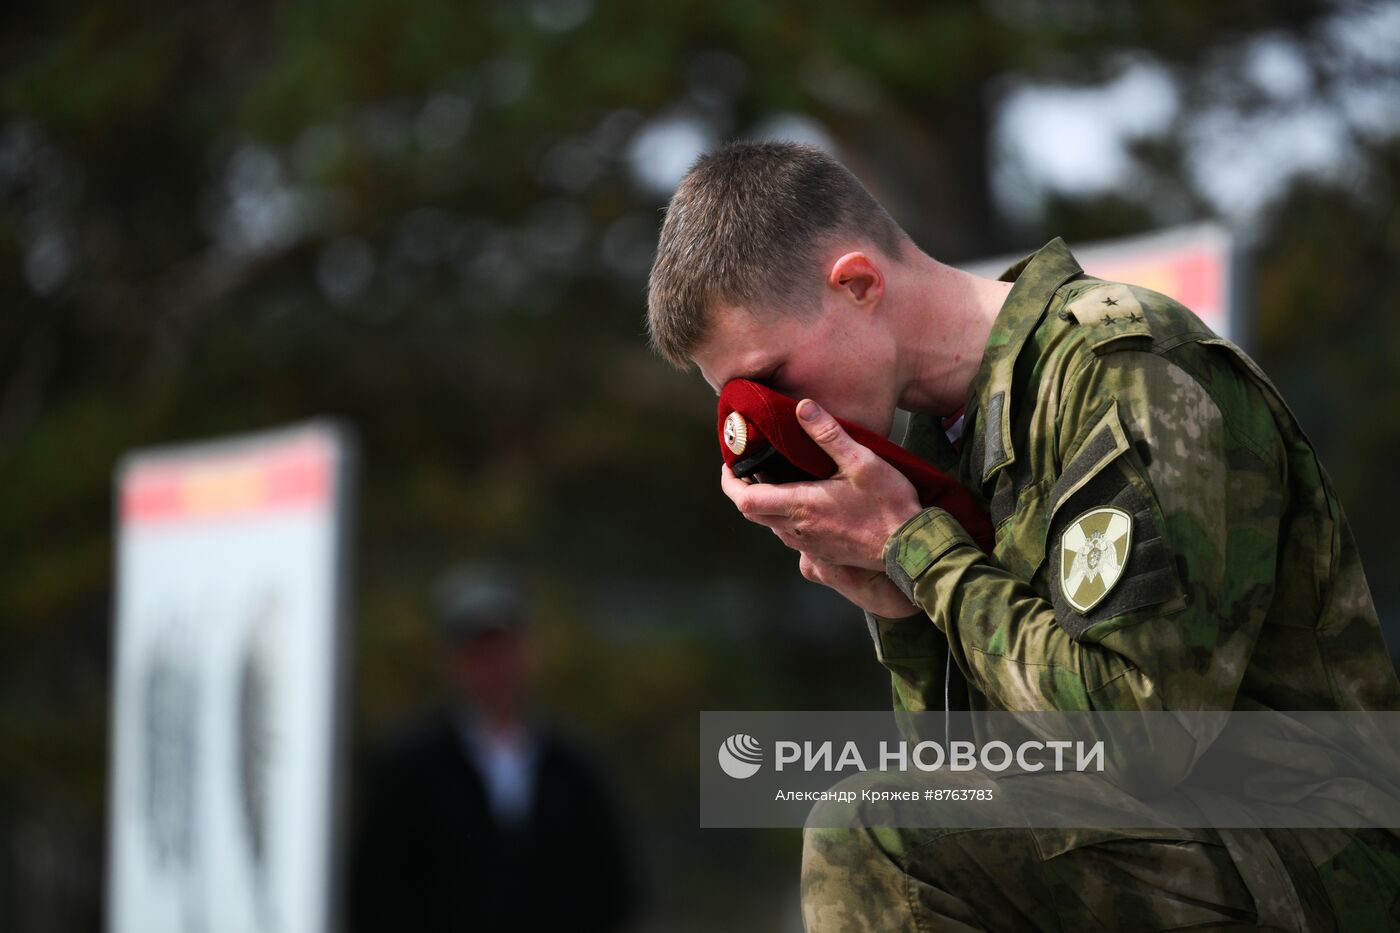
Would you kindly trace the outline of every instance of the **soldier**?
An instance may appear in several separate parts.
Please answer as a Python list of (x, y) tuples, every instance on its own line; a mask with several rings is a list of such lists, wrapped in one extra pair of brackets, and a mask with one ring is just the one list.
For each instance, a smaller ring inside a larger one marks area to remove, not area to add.
[[(745, 484), (724, 467), (720, 485), (741, 512), (798, 552), (801, 573), (864, 608), (878, 659), (891, 671), (895, 708), (997, 710), (1400, 710), (1400, 692), (1348, 523), (1316, 454), (1276, 389), (1253, 361), (1166, 295), (1088, 277), (1058, 238), (992, 282), (925, 256), (846, 168), (816, 149), (788, 143), (738, 143), (701, 158), (682, 182), (668, 208), (650, 281), (648, 323), (653, 348), (678, 368), (694, 365), (714, 389), (746, 377), (798, 398), (803, 426), (840, 467), (830, 480), (777, 486)], [(1287, 929), (1380, 929), (1400, 925), (1400, 843), (1387, 831), (809, 830), (804, 833), (802, 905), (808, 930), (947, 929), (1158, 929), (1237, 925)], [(904, 444), (960, 480), (988, 509), (997, 533), (993, 553), (982, 553), (948, 512), (920, 507), (908, 480), (842, 431), (835, 416), (889, 433), (897, 406), (913, 413)], [(1202, 753), (1214, 736), (1196, 735)]]

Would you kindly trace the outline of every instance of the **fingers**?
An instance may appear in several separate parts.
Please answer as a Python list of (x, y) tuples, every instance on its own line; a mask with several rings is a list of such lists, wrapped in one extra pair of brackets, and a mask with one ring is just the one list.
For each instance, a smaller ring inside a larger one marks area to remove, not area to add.
[(804, 578), (837, 590), (844, 595), (872, 576), (871, 572), (826, 561), (807, 552), (799, 552), (799, 570)]
[(734, 475), (730, 467), (726, 464), (722, 466), (721, 481), (722, 491), (748, 519), (764, 524), (763, 517), (774, 517), (791, 518), (800, 511), (807, 495), (806, 484), (791, 484), (777, 485), (756, 483), (752, 484), (746, 483)]
[(804, 542), (800, 529), (769, 526), (777, 538), (788, 548), (803, 553), (809, 553), (804, 548), (810, 547)]
[(855, 576), (863, 577), (868, 576), (869, 572), (836, 564), (825, 560), (809, 552), (799, 551), (799, 571), (807, 580), (838, 589), (849, 585)]
[(797, 412), (800, 423), (808, 435), (832, 458), (840, 472), (848, 473), (863, 463), (867, 448), (854, 441), (832, 415), (809, 398), (798, 403)]
[(799, 570), (804, 578), (832, 589), (862, 609), (893, 619), (920, 614), (922, 610), (910, 602), (883, 573), (823, 561), (803, 552), (799, 558)]

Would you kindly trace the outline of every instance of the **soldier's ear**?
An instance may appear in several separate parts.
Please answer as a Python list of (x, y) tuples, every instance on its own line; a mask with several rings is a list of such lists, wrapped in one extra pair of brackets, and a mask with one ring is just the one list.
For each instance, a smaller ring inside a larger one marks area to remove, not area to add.
[(884, 284), (883, 274), (876, 264), (863, 252), (850, 252), (836, 259), (830, 269), (827, 281), (828, 286), (839, 291), (853, 303), (860, 306), (875, 306), (883, 296)]

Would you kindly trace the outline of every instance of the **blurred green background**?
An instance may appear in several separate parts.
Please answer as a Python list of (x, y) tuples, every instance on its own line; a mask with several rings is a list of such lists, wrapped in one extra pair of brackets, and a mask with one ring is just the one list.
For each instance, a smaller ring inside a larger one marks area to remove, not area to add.
[(1383, 619), (1400, 608), (1400, 503), (1391, 481), (1400, 451), (1400, 222), (1400, 4), (1007, 0), (972, 3), (874, 3), (313, 0), (167, 3), (111, 0), (6, 5), (0, 46), (0, 928), (39, 931), (93, 930), (101, 920), (112, 558), (111, 479), (115, 458), (133, 446), (258, 428), (326, 412), (352, 421), (362, 444), (353, 680), (355, 761), (389, 725), (433, 699), (439, 681), (425, 595), (434, 575), (458, 558), (503, 557), (523, 566), (538, 598), (543, 702), (604, 751), (631, 810), (650, 896), (646, 930), (797, 929), (797, 832), (699, 831), (694, 781), (699, 709), (884, 707), (889, 691), (857, 612), (800, 577), (777, 540), (738, 519), (717, 488), (712, 395), (697, 377), (673, 373), (647, 351), (642, 328), (645, 276), (668, 191), (698, 151), (734, 136), (798, 137), (828, 146), (853, 168), (930, 255), (954, 262), (1034, 248), (1056, 234), (1075, 243), (1217, 218), (1248, 245), (1249, 327), (1238, 336), (1281, 387), (1319, 448), (1349, 510)]

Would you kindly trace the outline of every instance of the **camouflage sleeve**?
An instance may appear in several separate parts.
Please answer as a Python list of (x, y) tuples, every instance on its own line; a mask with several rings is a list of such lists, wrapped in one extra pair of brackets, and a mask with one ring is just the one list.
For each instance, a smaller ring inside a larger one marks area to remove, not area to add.
[(938, 630), (928, 624), (928, 618), (922, 614), (904, 618), (890, 618), (866, 612), (865, 617), (879, 662), (891, 673), (892, 705), (895, 711), (920, 712), (945, 708), (947, 693), (946, 677), (948, 657), (947, 641)]
[(1133, 350), (1091, 356), (1061, 384), (1054, 443), (1058, 475), (1043, 478), (1020, 504), (1043, 509), (1044, 521), (1027, 523), (1043, 541), (1043, 558), (1031, 582), (1006, 571), (976, 547), (949, 514), (933, 508), (917, 515), (891, 536), (884, 547), (888, 573), (945, 636), (956, 663), (993, 704), (1004, 709), (1188, 710), (1231, 709), (1272, 593), (1284, 501), (1279, 453), (1252, 385), (1212, 358), (1199, 380), (1161, 355)]

